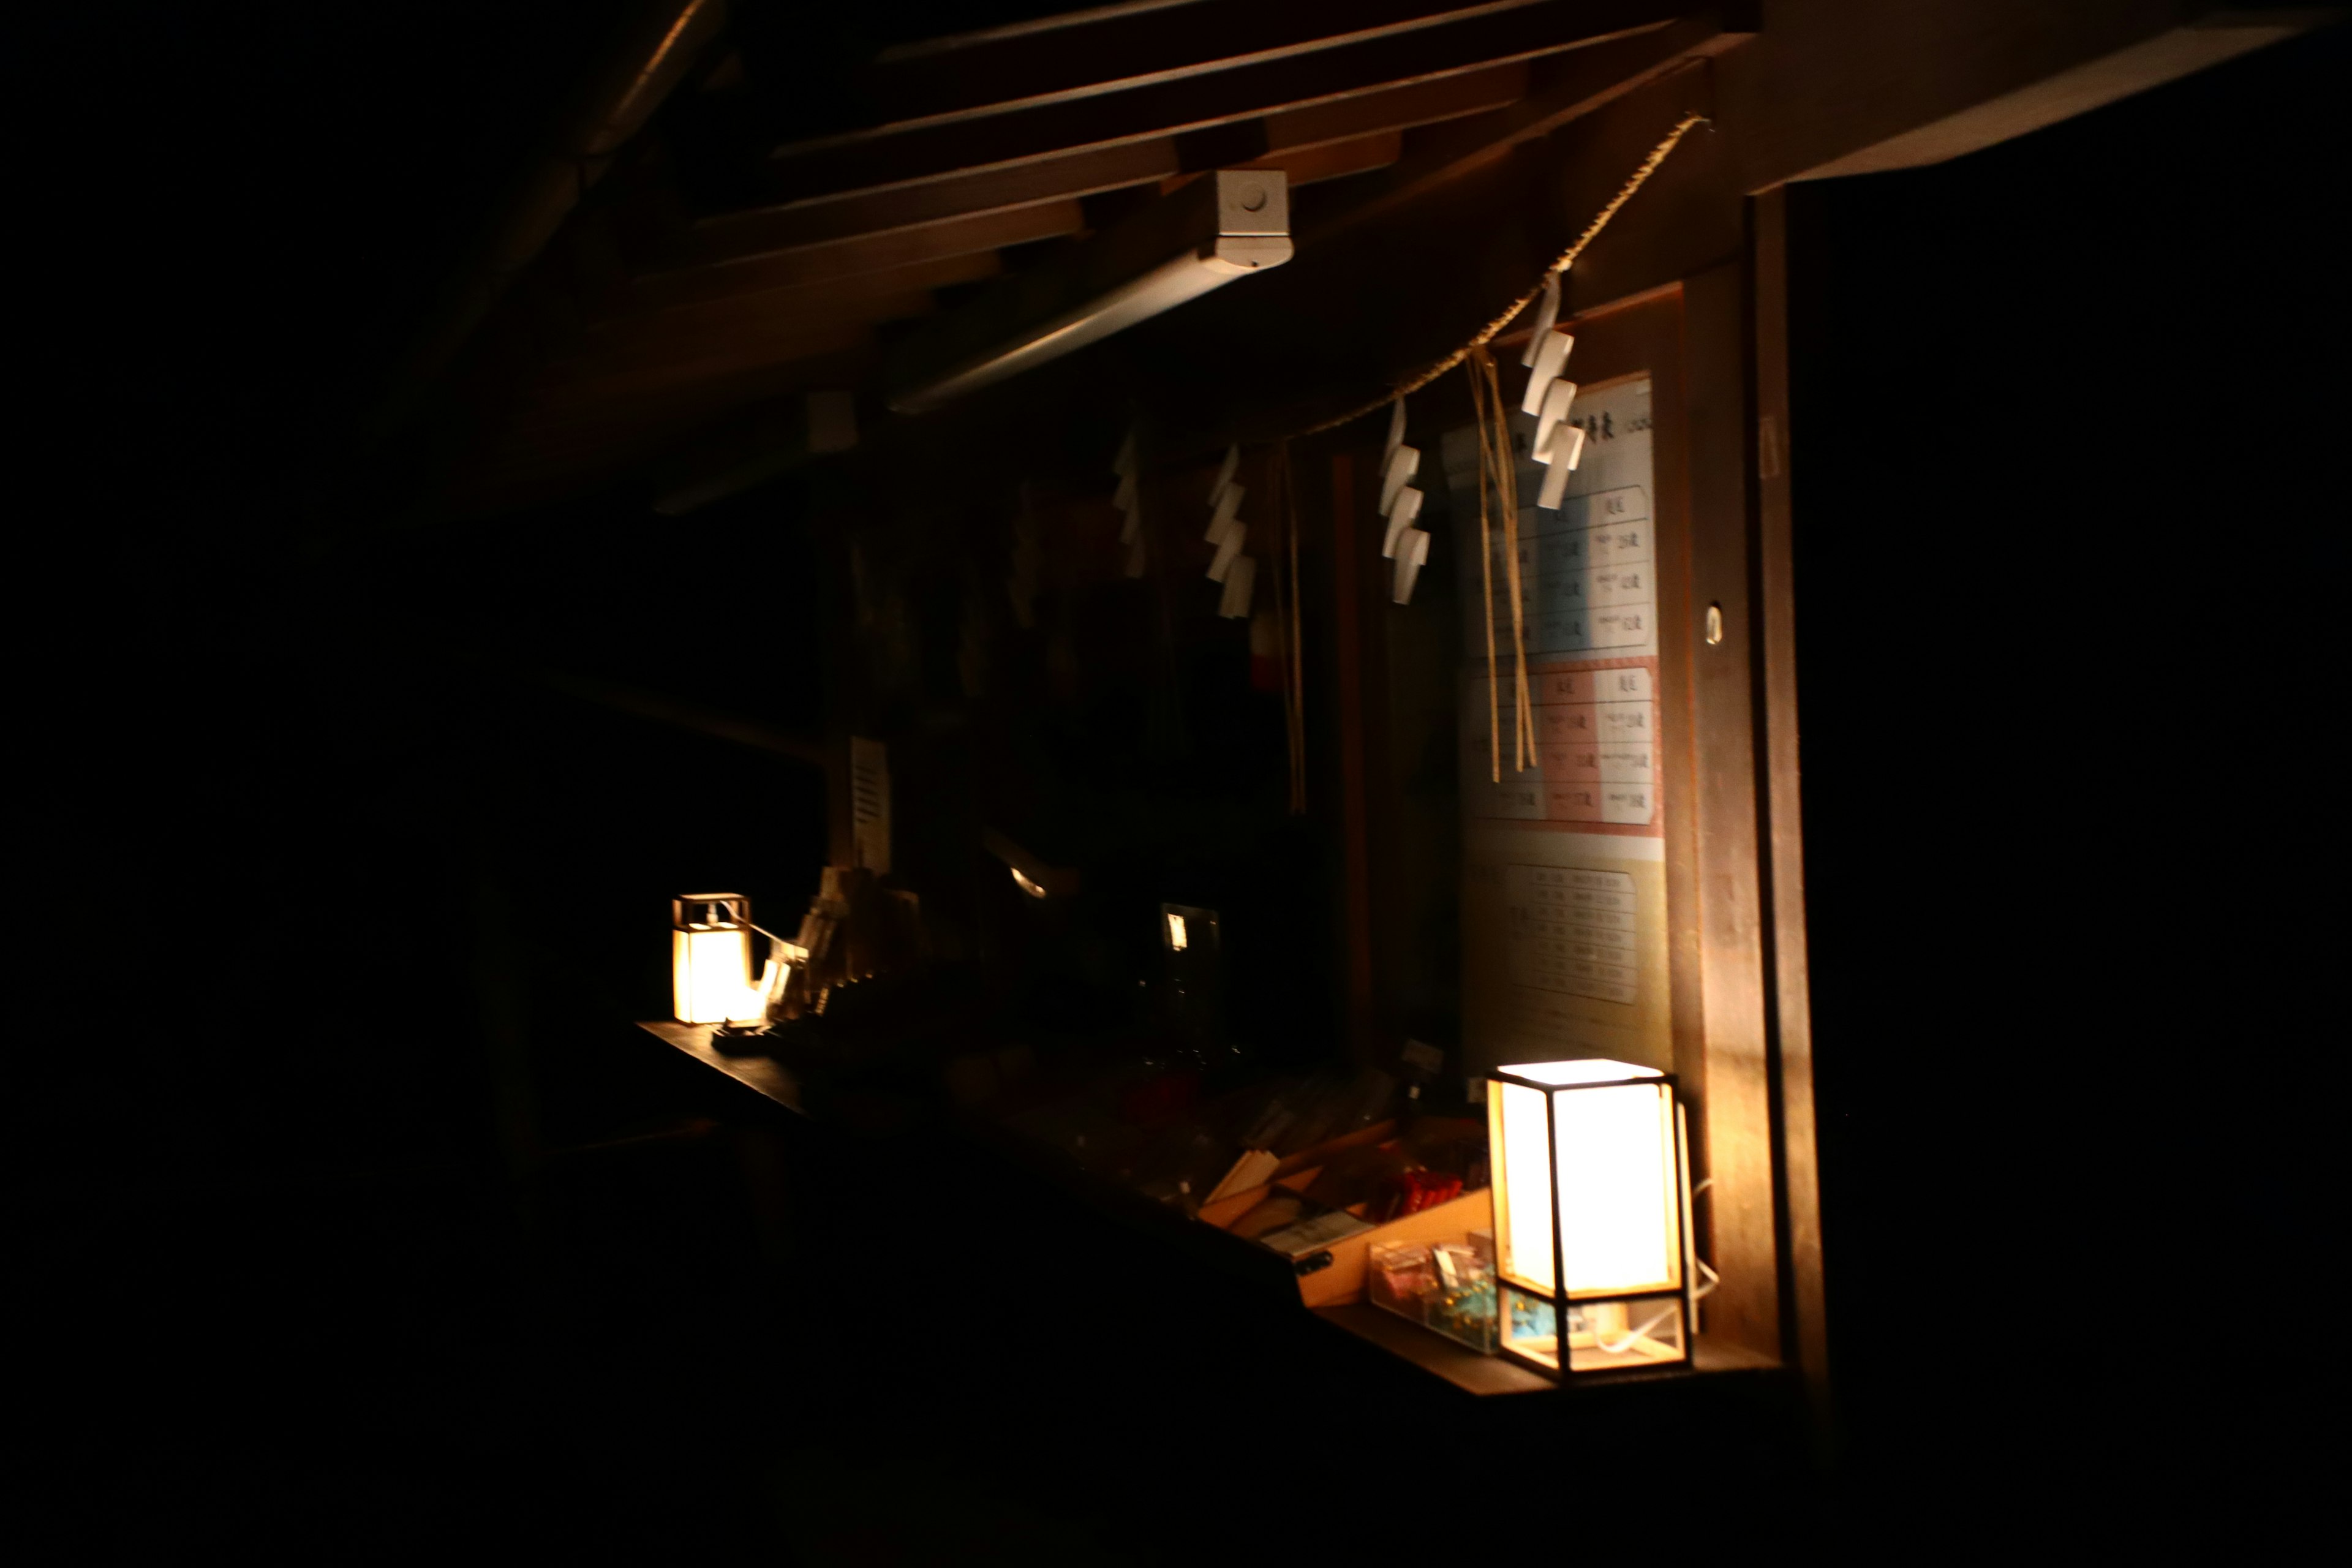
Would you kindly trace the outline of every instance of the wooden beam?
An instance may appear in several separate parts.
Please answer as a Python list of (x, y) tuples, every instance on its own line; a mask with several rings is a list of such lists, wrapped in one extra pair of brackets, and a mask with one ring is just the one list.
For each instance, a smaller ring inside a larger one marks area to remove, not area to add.
[(1529, 65), (1525, 60), (1331, 101), (1266, 117), (1264, 132), (1269, 152), (1276, 154), (1383, 132), (1393, 132), (1488, 111), (1516, 102), (1528, 93)]
[(1243, 167), (1285, 171), (1290, 189), (1316, 183), (1357, 174), (1389, 166), (1402, 157), (1403, 138), (1401, 131), (1387, 131), (1343, 141), (1330, 142), (1261, 160)]
[(1081, 14), (1082, 19), (1049, 29), (1025, 28), (943, 39), (888, 51), (867, 74), (866, 89), (880, 111), (871, 135), (1179, 80), (1535, 6), (1543, 0), (1197, 0), (1192, 4), (1137, 12)]
[(1751, 34), (1727, 28), (1722, 17), (1709, 14), (1668, 27), (1577, 51), (1543, 62), (1541, 81), (1510, 106), (1423, 134), (1403, 161), (1380, 180), (1349, 194), (1343, 206), (1320, 212), (1300, 233), (1302, 249), (1393, 211), (1432, 189), (1561, 128), (1697, 59), (1710, 58), (1744, 42)]
[(652, 310), (851, 277), (885, 268), (905, 267), (1079, 233), (1086, 227), (1083, 211), (1076, 200), (1057, 200), (927, 225), (848, 237), (833, 243), (776, 252), (730, 263), (656, 274), (638, 279), (632, 289), (640, 306)]
[(867, 301), (982, 281), (1000, 276), (1004, 268), (999, 252), (987, 250), (841, 278), (722, 297), (655, 310), (640, 310), (594, 324), (580, 336), (579, 343), (591, 347), (601, 341), (623, 341), (644, 333), (725, 333), (747, 323), (783, 315), (823, 317), (837, 308), (856, 312)]
[[(704, 218), (640, 259), (651, 270), (664, 272), (743, 261), (905, 229), (1161, 182), (1181, 174), (1194, 162), (1172, 135), (1127, 142), (961, 176), (877, 191), (858, 192)], [(1261, 138), (1239, 162), (1288, 167), (1278, 160), (1327, 143), (1355, 142), (1461, 116), (1478, 114), (1515, 101), (1527, 91), (1528, 66), (1521, 61), (1271, 116), (1260, 123)], [(1381, 166), (1378, 161), (1346, 166), (1346, 154), (1321, 161), (1342, 174)]]
[(1172, 137), (1131, 142), (1004, 168), (970, 177), (707, 216), (644, 259), (652, 270), (720, 264), (1048, 202), (1068, 200), (1133, 185), (1151, 184), (1178, 173), (1181, 165)]
[(692, 367), (540, 384), (517, 414), (513, 426), (520, 432), (533, 426), (561, 424), (583, 416), (625, 422), (666, 404), (708, 415), (752, 400), (823, 388), (866, 384), (872, 374), (873, 337), (869, 328), (855, 325), (832, 333), (814, 334), (795, 343), (791, 355), (771, 350), (742, 364), (707, 363)]
[(710, 366), (802, 356), (812, 339), (828, 343), (842, 330), (928, 316), (936, 307), (928, 289), (883, 293), (864, 291), (845, 298), (822, 292), (780, 291), (786, 302), (763, 309), (743, 309), (728, 318), (684, 324), (668, 313), (583, 341), (579, 352), (547, 365), (538, 380), (549, 385), (664, 370), (700, 372)]
[(1559, 4), (1476, 17), (1472, 20), (1163, 84), (860, 140), (780, 148), (772, 161), (773, 201), (906, 184), (1129, 142), (1170, 136), (1590, 46), (1671, 22), (1681, 5), (1651, 0), (1608, 0), (1603, 4)]

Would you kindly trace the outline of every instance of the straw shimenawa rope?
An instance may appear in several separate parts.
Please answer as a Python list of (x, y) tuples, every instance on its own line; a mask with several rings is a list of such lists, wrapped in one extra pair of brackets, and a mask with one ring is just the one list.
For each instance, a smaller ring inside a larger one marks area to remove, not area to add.
[(1694, 128), (1708, 117), (1694, 113), (1684, 116), (1649, 153), (1574, 241), (1526, 291), (1461, 347), (1370, 403), (1298, 433), (1307, 437), (1342, 426), (1423, 389), (1456, 365), (1468, 364), (1480, 449), (1479, 501), (1489, 700), (1490, 775), (1500, 783), (1499, 681), (1494, 606), (1492, 522), (1489, 498), (1502, 510), (1515, 660), (1514, 721), (1516, 770), (1525, 771), (1536, 752), (1535, 727), (1527, 679), (1523, 588), (1519, 558), (1517, 468), (1497, 373), (1487, 345), (1540, 296), (1545, 287), (1568, 268)]
[(1693, 113), (1684, 117), (1649, 153), (1617, 193), (1593, 218), (1574, 243), (1546, 269), (1536, 284), (1461, 347), (1370, 403), (1297, 434), (1302, 437), (1323, 433), (1384, 408), (1395, 400), (1423, 389), (1491, 342), (1540, 295), (1546, 281), (1567, 270), (1616, 214), (1666, 159), (1690, 129), (1707, 121), (1706, 115)]

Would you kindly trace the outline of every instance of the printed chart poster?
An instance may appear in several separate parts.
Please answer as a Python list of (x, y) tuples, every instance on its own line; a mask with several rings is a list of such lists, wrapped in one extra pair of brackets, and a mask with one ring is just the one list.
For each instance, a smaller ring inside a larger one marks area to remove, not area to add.
[[(1498, 516), (1489, 521), (1484, 572), (1491, 573), (1495, 663), (1490, 676), (1487, 618), (1474, 603), (1465, 617), (1461, 751), (1465, 852), (1465, 1045), (1472, 1067), (1598, 1055), (1672, 1068), (1658, 731), (1656, 595), (1650, 379), (1641, 375), (1580, 390), (1570, 417), (1587, 432), (1582, 458), (1559, 510), (1523, 507), (1518, 517), (1519, 628), (1514, 630), (1508, 580), (1511, 550)], [(1465, 582), (1475, 600), (1482, 581), (1475, 429), (1447, 433), (1443, 450)], [(1523, 637), (1535, 744), (1523, 760), (1512, 725), (1519, 638)], [(1526, 456), (1535, 421), (1511, 415), (1520, 497), (1537, 497), (1546, 468)]]

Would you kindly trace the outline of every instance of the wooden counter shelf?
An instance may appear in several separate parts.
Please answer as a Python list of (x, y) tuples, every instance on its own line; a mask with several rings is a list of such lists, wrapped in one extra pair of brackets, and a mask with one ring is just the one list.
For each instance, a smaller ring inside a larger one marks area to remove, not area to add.
[[(1476, 1398), (1559, 1392), (1563, 1386), (1498, 1356), (1478, 1354), (1361, 1300), (1366, 1252), (1371, 1240), (1429, 1239), (1481, 1226), (1465, 1210), (1486, 1194), (1472, 1193), (1339, 1243), (1351, 1256), (1302, 1279), (1286, 1258), (1081, 1169), (1064, 1153), (983, 1116), (946, 1114), (943, 1095), (926, 1108), (935, 1114), (926, 1119), (910, 1104), (900, 1116), (880, 1119), (905, 1131), (927, 1120), (934, 1129), (952, 1127), (963, 1142), (1048, 1181), (1087, 1209), (1129, 1230), (1148, 1233), (1200, 1266), (1247, 1279), (1271, 1301), (1287, 1294), (1345, 1344), (1373, 1349)], [(812, 1123), (836, 1121), (826, 1086), (808, 1073), (763, 1056), (725, 1054), (713, 1047), (711, 1026), (646, 1021), (640, 1027), (690, 1058)], [(1588, 1392), (1724, 1376), (1788, 1378), (1780, 1363), (1701, 1333), (1689, 1365), (1587, 1376), (1564, 1386)], [(1288, 1163), (1276, 1177), (1307, 1174), (1337, 1147), (1363, 1141), (1378, 1129), (1365, 1129)], [(1268, 1189), (1260, 1188), (1219, 1204), (1227, 1223)], [(876, 1131), (873, 1119), (858, 1115), (856, 1131)]]

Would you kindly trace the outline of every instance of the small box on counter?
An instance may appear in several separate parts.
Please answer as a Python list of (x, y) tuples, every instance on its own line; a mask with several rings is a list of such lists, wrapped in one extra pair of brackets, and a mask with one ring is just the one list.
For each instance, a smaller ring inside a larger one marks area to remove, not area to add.
[(1490, 1238), (1482, 1249), (1478, 1233), (1459, 1241), (1377, 1241), (1367, 1247), (1366, 1299), (1373, 1305), (1405, 1318), (1482, 1354), (1493, 1353), (1496, 1343), (1496, 1300)]

